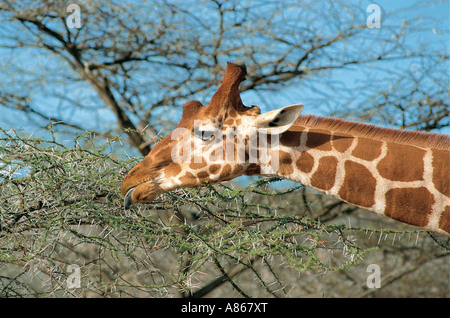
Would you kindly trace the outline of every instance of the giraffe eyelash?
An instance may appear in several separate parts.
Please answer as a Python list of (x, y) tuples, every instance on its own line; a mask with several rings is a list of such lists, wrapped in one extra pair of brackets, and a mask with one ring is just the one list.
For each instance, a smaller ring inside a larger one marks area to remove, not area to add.
[(205, 130), (206, 131), (197, 130), (199, 131), (195, 131), (194, 134), (197, 138), (199, 138), (204, 141), (208, 141), (212, 140), (215, 136), (213, 131), (209, 131)]

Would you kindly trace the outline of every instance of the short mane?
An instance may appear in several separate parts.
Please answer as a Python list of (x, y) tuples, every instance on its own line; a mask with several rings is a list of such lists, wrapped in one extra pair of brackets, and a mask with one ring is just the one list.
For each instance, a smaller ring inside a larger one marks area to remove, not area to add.
[(381, 127), (369, 124), (347, 121), (340, 119), (316, 116), (314, 115), (308, 115), (304, 116), (300, 116), (293, 124), (296, 125), (328, 130), (335, 132), (352, 135), (353, 136), (371, 138), (378, 140), (411, 145), (424, 148), (436, 148), (450, 150), (450, 137), (446, 135), (426, 132), (411, 131)]

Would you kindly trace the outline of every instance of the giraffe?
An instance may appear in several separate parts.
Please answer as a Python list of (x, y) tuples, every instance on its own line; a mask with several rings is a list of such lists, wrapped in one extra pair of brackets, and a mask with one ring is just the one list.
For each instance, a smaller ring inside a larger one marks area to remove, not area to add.
[(204, 106), (198, 101), (187, 102), (183, 107), (182, 119), (172, 133), (158, 142), (147, 156), (127, 173), (124, 179), (121, 190), (126, 208), (133, 202), (151, 202), (160, 194), (179, 188), (204, 186), (206, 182), (213, 183), (230, 180), (242, 175), (276, 176), (297, 182), (352, 204), (399, 221), (441, 234), (450, 236), (450, 138), (446, 135), (398, 130), (312, 115), (300, 116), (303, 105), (292, 105), (262, 114), (258, 106), (244, 106), (240, 96), (239, 87), (247, 73), (245, 64), (239, 61), (227, 64), (223, 82), (212, 97), (208, 106)]

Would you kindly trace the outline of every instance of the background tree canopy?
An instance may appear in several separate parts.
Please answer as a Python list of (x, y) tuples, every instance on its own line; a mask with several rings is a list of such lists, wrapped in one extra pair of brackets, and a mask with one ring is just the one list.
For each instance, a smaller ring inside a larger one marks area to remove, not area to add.
[[(302, 101), (305, 113), (332, 116), (401, 128), (449, 133), (449, 2), (380, 1), (381, 28), (368, 28), (369, 1), (113, 1), (76, 1), (81, 13), (79, 29), (68, 24), (68, 1), (4, 1), (0, 4), (0, 296), (199, 297), (203, 296), (280, 297), (449, 296), (448, 263), (448, 239), (393, 222), (295, 184), (281, 183), (276, 179), (253, 179), (226, 183), (201, 189), (179, 190), (160, 196), (153, 205), (136, 205), (131, 211), (123, 211), (119, 190), (124, 174), (178, 123), (183, 103), (197, 98), (206, 105), (223, 78), (226, 61), (243, 60), (249, 72), (241, 86), (243, 103), (258, 105), (265, 111)], [(367, 264), (379, 264), (382, 275), (381, 288), (370, 289), (367, 285)], [(75, 272), (73, 264), (79, 267), (79, 287), (67, 284)]]

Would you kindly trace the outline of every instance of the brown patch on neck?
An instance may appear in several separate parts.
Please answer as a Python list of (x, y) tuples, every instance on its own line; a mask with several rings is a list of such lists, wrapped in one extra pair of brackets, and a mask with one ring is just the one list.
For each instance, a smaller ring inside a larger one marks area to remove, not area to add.
[(360, 164), (349, 160), (345, 162), (345, 175), (343, 183), (338, 194), (344, 200), (353, 204), (364, 207), (372, 207), (375, 203), (376, 180), (368, 169)]
[(292, 131), (288, 130), (281, 135), (280, 139), (280, 143), (285, 146), (290, 147), (299, 147), (301, 142), (301, 136), (302, 132), (300, 131)]
[(223, 180), (227, 180), (231, 175), (232, 169), (231, 165), (227, 164), (223, 167), (223, 168), (220, 174), (220, 179)]
[(329, 131), (318, 129), (310, 129), (307, 134), (307, 137), (306, 146), (313, 149), (318, 150), (326, 151), (330, 151), (332, 150), (331, 145), (331, 132)]
[(333, 148), (337, 151), (341, 153), (344, 153), (352, 144), (354, 139), (352, 136), (338, 133), (333, 133), (332, 144)]
[(450, 151), (448, 151), (433, 149), (432, 152), (433, 179), (433, 183), (437, 190), (442, 193), (449, 197), (450, 197), (450, 170), (449, 166), (450, 162)]
[(324, 190), (328, 190), (332, 188), (335, 182), (338, 161), (337, 158), (330, 156), (324, 156), (319, 161), (319, 165), (317, 169), (311, 178), (311, 185), (316, 188)]
[(398, 188), (389, 190), (386, 194), (386, 202), (385, 215), (401, 222), (421, 227), (427, 226), (429, 220), (429, 216), (432, 212), (432, 206), (434, 202), (434, 197), (426, 188), (422, 187), (418, 188)]
[(369, 161), (375, 160), (377, 158), (381, 155), (382, 142), (381, 141), (364, 138), (359, 137), (357, 140), (357, 144), (355, 148), (353, 149), (352, 154), (354, 156), (361, 159)]
[(245, 172), (245, 175), (250, 176), (261, 175), (261, 168), (258, 164), (252, 163), (251, 163)]
[(440, 218), (439, 224), (439, 228), (450, 234), (450, 206), (447, 206), (443, 212)]
[(378, 163), (377, 167), (378, 171), (382, 177), (394, 181), (414, 181), (423, 180), (425, 150), (413, 146), (391, 143), (387, 143), (387, 155)]
[(197, 173), (196, 176), (201, 180), (206, 178), (209, 177), (209, 172), (205, 171), (201, 171)]
[(300, 156), (299, 157), (296, 161), (296, 165), (299, 170), (305, 173), (309, 173), (313, 169), (314, 163), (314, 158), (307, 152), (300, 152)]

